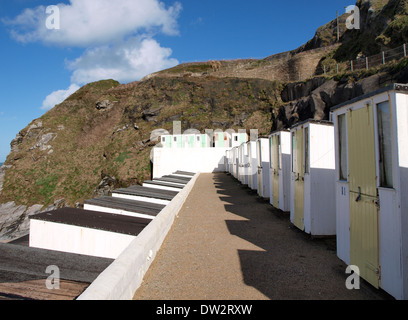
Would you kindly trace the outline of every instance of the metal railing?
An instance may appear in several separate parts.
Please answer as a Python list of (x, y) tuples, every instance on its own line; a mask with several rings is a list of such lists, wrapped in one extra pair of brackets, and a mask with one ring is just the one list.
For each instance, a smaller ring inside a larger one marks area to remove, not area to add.
[(357, 59), (342, 63), (332, 64), (323, 65), (317, 68), (315, 75), (337, 74), (342, 73), (349, 71), (351, 72), (364, 69), (368, 70), (371, 68), (386, 64), (392, 61), (397, 61), (402, 58), (407, 57), (407, 43), (399, 47), (385, 51), (375, 55), (367, 57), (362, 57)]

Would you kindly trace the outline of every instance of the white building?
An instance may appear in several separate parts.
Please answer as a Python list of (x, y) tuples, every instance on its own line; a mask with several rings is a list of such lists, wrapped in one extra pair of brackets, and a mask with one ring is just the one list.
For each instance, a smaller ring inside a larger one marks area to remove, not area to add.
[(232, 147), (238, 147), (245, 143), (249, 140), (246, 132), (240, 132), (238, 133), (232, 133)]
[(290, 207), (291, 215), (291, 222), (299, 229), (309, 234), (316, 236), (327, 236), (336, 234), (336, 217), (334, 184), (335, 174), (334, 127), (331, 122), (309, 120), (298, 124), (291, 129), (292, 144), (291, 203)]
[(408, 85), (395, 84), (340, 105), (332, 109), (336, 135), (336, 195), (338, 255), (346, 264), (358, 265), (362, 277), (376, 288), (381, 288), (398, 299), (408, 299), (408, 139)]
[(242, 143), (238, 148), (239, 152), (239, 175), (238, 180), (244, 185), (248, 185), (248, 166), (247, 168), (248, 160), (248, 151), (246, 143)]
[(248, 170), (247, 168), (248, 176), (248, 186), (253, 190), (257, 190), (258, 188), (258, 166), (256, 141), (250, 141), (245, 145), (247, 145), (248, 161)]
[(269, 199), (270, 195), (269, 186), (269, 167), (270, 169), (269, 158), (270, 154), (269, 149), (269, 138), (259, 138), (256, 143), (257, 160), (258, 170), (258, 195), (263, 198)]
[(291, 170), (291, 136), (289, 131), (279, 131), (270, 135), (269, 139), (270, 145), (270, 202), (274, 207), (286, 212), (290, 212), (290, 192)]

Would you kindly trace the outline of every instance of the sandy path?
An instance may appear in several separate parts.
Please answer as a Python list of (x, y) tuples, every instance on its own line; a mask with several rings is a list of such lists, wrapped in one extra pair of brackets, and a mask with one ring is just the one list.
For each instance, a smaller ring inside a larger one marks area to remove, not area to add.
[(288, 215), (276, 210), (267, 202), (226, 174), (203, 174), (199, 178), (180, 215), (148, 273), (142, 286), (135, 295), (135, 300), (278, 300), (321, 299), (328, 300), (339, 299), (343, 300), (382, 299), (389, 298), (384, 292), (377, 291), (363, 282), (360, 290), (348, 291), (345, 286), (346, 276), (346, 265), (336, 257), (335, 239), (312, 239), (292, 226)]

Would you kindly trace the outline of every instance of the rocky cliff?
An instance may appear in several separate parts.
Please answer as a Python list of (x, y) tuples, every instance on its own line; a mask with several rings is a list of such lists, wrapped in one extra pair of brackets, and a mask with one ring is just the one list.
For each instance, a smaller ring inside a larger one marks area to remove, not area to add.
[[(395, 61), (379, 68), (359, 72), (347, 73), (323, 77), (309, 77), (303, 81), (294, 81), (301, 65), (304, 72), (313, 72), (321, 60), (334, 55), (348, 46), (352, 38), (350, 31), (342, 30), (342, 43), (336, 43), (333, 39), (333, 22), (317, 30), (315, 38), (299, 49), (259, 60), (217, 61), (181, 65), (149, 76), (139, 82), (121, 84), (113, 80), (105, 80), (85, 85), (66, 100), (20, 131), (11, 144), (11, 151), (4, 166), (0, 167), (0, 241), (6, 241), (22, 235), (28, 231), (28, 218), (31, 214), (64, 206), (80, 206), (83, 200), (99, 195), (108, 193), (115, 188), (141, 183), (151, 176), (150, 152), (157, 142), (151, 139), (151, 132), (162, 129), (172, 132), (173, 121), (181, 121), (183, 131), (191, 128), (202, 131), (206, 129), (258, 129), (261, 135), (266, 135), (275, 130), (289, 127), (296, 123), (310, 118), (328, 120), (331, 107), (360, 95), (374, 90), (393, 82), (408, 83), (408, 60)], [(389, 35), (390, 47), (394, 39), (399, 39), (396, 25), (390, 29), (389, 13), (401, 19), (391, 8), (405, 8), (407, 1), (359, 1), (363, 16), (375, 9), (376, 22), (383, 16), (388, 22), (376, 31), (375, 41), (382, 41), (383, 36)], [(361, 40), (361, 46), (355, 48), (355, 52), (365, 51), (365, 44)]]

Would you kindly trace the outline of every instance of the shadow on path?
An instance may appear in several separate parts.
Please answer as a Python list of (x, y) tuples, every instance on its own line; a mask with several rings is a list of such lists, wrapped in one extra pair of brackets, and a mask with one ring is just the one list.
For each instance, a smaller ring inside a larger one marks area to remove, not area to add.
[(230, 233), (251, 243), (260, 248), (258, 251), (238, 251), (240, 261), (245, 284), (254, 287), (272, 300), (282, 299), (287, 300), (377, 300), (392, 299), (384, 291), (378, 291), (363, 281), (360, 290), (348, 291), (345, 286), (347, 276), (345, 272), (347, 266), (336, 256), (336, 238), (313, 239), (308, 235), (295, 228), (290, 222), (289, 214), (273, 208), (266, 200), (259, 198), (255, 192), (242, 185), (231, 176), (224, 174), (214, 174), (214, 183), (221, 200), (227, 203), (225, 207), (226, 211), (233, 214), (247, 219), (247, 221), (226, 221), (227, 226)]

